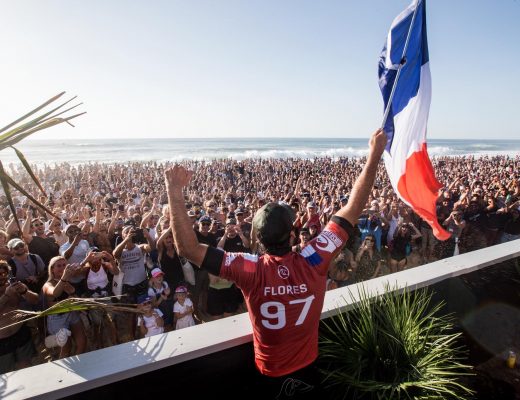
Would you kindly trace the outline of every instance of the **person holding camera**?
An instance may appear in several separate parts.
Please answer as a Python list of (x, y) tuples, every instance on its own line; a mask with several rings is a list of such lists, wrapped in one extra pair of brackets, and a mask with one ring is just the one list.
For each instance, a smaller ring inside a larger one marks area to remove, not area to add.
[[(30, 329), (24, 324), (19, 324), (5, 329), (0, 330), (0, 374), (27, 367), (31, 365), (31, 359), (35, 352)], [(19, 281), (11, 275), (11, 270), (7, 262), (0, 260), (0, 328), (6, 327), (17, 321), (8, 313), (20, 308), (23, 302), (36, 305), (38, 302), (38, 294), (30, 290), (24, 283)]]
[[(59, 252), (61, 256), (65, 257), (65, 258), (69, 264), (79, 264), (86, 258), (90, 245), (88, 241), (83, 238), (82, 230), (77, 224), (70, 224), (64, 229), (69, 241), (60, 247)], [(70, 278), (70, 283), (75, 287), (77, 296), (82, 296), (86, 289), (85, 285), (86, 271), (78, 267)]]
[[(145, 254), (150, 253), (155, 244), (149, 235), (147, 230), (140, 230), (131, 225), (126, 225), (122, 232), (123, 241), (116, 247), (113, 253), (114, 258), (118, 260), (120, 270), (124, 273), (123, 280), (122, 293), (125, 297), (125, 303), (136, 304), (139, 296), (147, 295), (148, 289), (148, 280), (145, 261)], [(128, 332), (132, 339), (136, 336), (133, 331), (135, 326), (134, 318), (128, 318), (127, 324)], [(139, 234), (143, 236), (147, 242), (146, 244), (137, 242)]]
[(407, 257), (411, 252), (412, 242), (421, 237), (422, 235), (413, 223), (401, 223), (395, 231), (390, 252), (389, 261), (389, 266), (391, 273), (402, 271), (407, 263)]
[(12, 275), (29, 287), (34, 292), (39, 293), (46, 279), (45, 265), (40, 256), (28, 252), (28, 248), (25, 242), (20, 239), (16, 238), (10, 240), (7, 244), (9, 250), (12, 252), (13, 256), (8, 262), (11, 268)]
[[(120, 272), (114, 257), (109, 253), (105, 251), (101, 252), (98, 248), (92, 247), (89, 251), (85, 260), (80, 264), (82, 268), (86, 270), (86, 276), (87, 290), (84, 297), (98, 298), (111, 296), (112, 292), (108, 274), (114, 275), (118, 275)], [(117, 335), (115, 326), (113, 321), (114, 317), (112, 313), (99, 309), (88, 310), (89, 318), (93, 326), (93, 343), (99, 348), (103, 347), (103, 332), (101, 328), (105, 320), (106, 322), (104, 326), (108, 328), (108, 333), (112, 344), (117, 344)], [(103, 301), (110, 303), (111, 299), (108, 299)]]

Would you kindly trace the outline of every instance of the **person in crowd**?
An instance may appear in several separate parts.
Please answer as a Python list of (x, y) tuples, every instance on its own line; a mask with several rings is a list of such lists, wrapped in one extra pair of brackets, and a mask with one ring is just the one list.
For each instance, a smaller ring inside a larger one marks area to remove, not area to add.
[(357, 268), (357, 263), (354, 258), (353, 253), (345, 246), (343, 249), (331, 263), (328, 271), (327, 290), (330, 290), (343, 287), (355, 283), (355, 272)]
[[(86, 280), (87, 290), (83, 296), (93, 298), (105, 298), (112, 295), (110, 275), (114, 276), (120, 273), (119, 269), (115, 260), (111, 253), (105, 251), (101, 251), (96, 247), (90, 248), (86, 258), (80, 265), (86, 272)], [(117, 344), (117, 332), (114, 320), (114, 314), (101, 309), (95, 309), (87, 311), (92, 325), (93, 340), (95, 348), (103, 348), (103, 335), (105, 329), (112, 344)], [(112, 302), (108, 298), (105, 302)]]
[(193, 317), (193, 304), (187, 296), (188, 289), (184, 286), (180, 286), (175, 289), (175, 294), (177, 301), (175, 302), (173, 310), (175, 318), (175, 328), (176, 330), (189, 327), (195, 325), (195, 321)]
[[(68, 238), (67, 242), (58, 249), (61, 256), (65, 257), (69, 264), (80, 264), (86, 257), (90, 247), (91, 247), (87, 240), (83, 239), (82, 230), (77, 224), (70, 224), (65, 228), (65, 232)], [(76, 297), (81, 297), (84, 293), (86, 289), (85, 281), (86, 271), (80, 268), (75, 270), (73, 274), (69, 277), (70, 282), (75, 288)]]
[(182, 268), (182, 263), (174, 245), (171, 229), (164, 230), (157, 242), (158, 258), (161, 271), (164, 273), (163, 281), (167, 283), (169, 288), (174, 288), (180, 285), (184, 280), (184, 276)]
[(13, 277), (8, 263), (4, 260), (0, 260), (0, 328), (6, 328), (0, 330), (0, 373), (2, 374), (30, 366), (32, 357), (35, 355), (35, 349), (33, 343), (30, 329), (24, 324), (10, 325), (18, 321), (9, 312), (22, 308), (22, 303), (27, 303), (35, 305), (39, 302), (38, 294), (30, 290), (27, 285)]
[[(298, 373), (306, 376), (298, 376), (303, 383), (316, 376), (313, 364), (318, 354), (318, 326), (326, 288), (326, 277), (329, 264), (342, 248), (358, 219), (366, 203), (376, 177), (378, 164), (387, 142), (386, 136), (382, 130), (377, 130), (370, 140), (370, 153), (363, 171), (354, 185), (349, 203), (335, 214), (323, 232), (299, 254), (291, 252), (290, 239), (294, 221), (288, 207), (272, 202), (258, 210), (253, 220), (253, 226), (265, 254), (260, 257), (243, 253), (234, 253), (212, 248), (198, 242), (189, 220), (186, 216), (183, 189), (189, 185), (192, 173), (177, 165), (165, 171), (165, 183), (167, 188), (174, 239), (180, 254), (204, 268), (210, 268), (213, 275), (236, 282), (244, 293), (253, 326), (256, 365), (265, 380), (260, 388), (265, 392), (278, 393), (285, 380), (292, 379)], [(302, 313), (302, 305), (306, 312)]]
[(299, 241), (296, 245), (292, 246), (292, 251), (298, 253), (300, 253), (307, 244), (311, 238), (310, 233), (308, 228), (301, 228), (299, 234)]
[(39, 293), (45, 281), (47, 276), (44, 263), (40, 256), (28, 252), (28, 248), (26, 244), (23, 240), (15, 238), (10, 240), (7, 245), (8, 249), (13, 254), (12, 258), (8, 260), (13, 276), (28, 286), (34, 292)]
[(28, 246), (29, 252), (40, 256), (46, 267), (52, 257), (59, 255), (59, 246), (53, 236), (48, 236), (45, 229), (45, 221), (40, 218), (34, 218), (31, 220), (27, 218), (23, 226), (23, 240)]
[(164, 326), (166, 331), (170, 330), (173, 326), (173, 304), (174, 306), (173, 298), (170, 287), (166, 281), (164, 281), (164, 272), (159, 268), (155, 268), (151, 271), (151, 275), (149, 282), (148, 296), (151, 297), (153, 308), (158, 308), (163, 313)]
[(6, 261), (12, 258), (13, 254), (7, 245), (8, 241), (8, 235), (4, 230), (0, 229), (0, 260)]
[(410, 222), (411, 223), (401, 223), (395, 231), (389, 256), (389, 265), (391, 273), (402, 271), (405, 267), (407, 263), (407, 257), (412, 253), (412, 242), (421, 237), (420, 231), (416, 228), (414, 224)]
[(359, 282), (372, 279), (378, 276), (381, 270), (383, 260), (376, 246), (376, 239), (374, 235), (368, 234), (364, 239), (361, 244), (355, 258), (356, 263), (355, 276), (356, 282)]
[[(50, 307), (60, 301), (72, 297), (78, 297), (75, 287), (69, 280), (75, 275), (76, 270), (82, 267), (78, 264), (69, 264), (64, 256), (57, 256), (50, 259), (48, 270), (48, 280), (44, 285), (42, 290), (46, 300), (46, 305)], [(75, 354), (80, 354), (85, 351), (87, 343), (85, 328), (77, 310), (65, 313), (49, 315), (47, 318), (47, 330), (50, 335), (55, 335), (62, 329), (66, 329), (71, 332), (71, 336), (60, 350), (59, 358), (67, 357), (72, 354), (72, 341), (74, 341), (75, 347)]]
[[(138, 231), (133, 225), (126, 225), (122, 232), (123, 241), (116, 247), (113, 253), (114, 258), (118, 261), (120, 270), (123, 272), (123, 288), (122, 286), (123, 302), (136, 305), (138, 297), (147, 296), (148, 288), (148, 282), (147, 271), (145, 261), (145, 254), (149, 253), (155, 244), (150, 237), (146, 229), (142, 230), (144, 237), (148, 243), (146, 244), (139, 244), (135, 243)], [(125, 340), (136, 336), (132, 329), (135, 325), (134, 315), (125, 315), (126, 322), (126, 331)], [(122, 320), (120, 324), (125, 324)]]
[(150, 296), (145, 295), (141, 295), (138, 299), (138, 308), (141, 313), (139, 315), (137, 319), (137, 326), (139, 330), (140, 337), (149, 337), (155, 335), (162, 334), (164, 331), (164, 322), (162, 316), (162, 312), (158, 309), (153, 307), (152, 300)]

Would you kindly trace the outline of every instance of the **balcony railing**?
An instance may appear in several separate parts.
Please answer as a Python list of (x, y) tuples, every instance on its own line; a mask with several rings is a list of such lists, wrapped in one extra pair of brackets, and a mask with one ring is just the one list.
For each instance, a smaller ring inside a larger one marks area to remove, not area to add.
[[(0, 399), (59, 398), (70, 396), (134, 377), (187, 362), (193, 362), (233, 348), (239, 348), (252, 342), (252, 330), (247, 313), (181, 330), (158, 335), (52, 362), (27, 368), (0, 376)], [(371, 294), (381, 293), (388, 284), (395, 290), (401, 290), (407, 287), (415, 289), (432, 285), (445, 280), (485, 268), (513, 258), (520, 257), (520, 240), (511, 242), (460, 255), (346, 287), (327, 292), (321, 318), (327, 318), (337, 314), (339, 310), (344, 310), (355, 306), (362, 286)], [(252, 364), (252, 350), (249, 344), (246, 351), (249, 355), (248, 363)], [(199, 362), (198, 367), (198, 374), (205, 365)], [(144, 386), (142, 394), (147, 391)]]

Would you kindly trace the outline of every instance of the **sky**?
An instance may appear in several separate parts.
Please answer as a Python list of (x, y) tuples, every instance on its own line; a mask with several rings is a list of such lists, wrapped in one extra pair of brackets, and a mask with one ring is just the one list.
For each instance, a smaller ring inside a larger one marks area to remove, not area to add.
[[(381, 124), (383, 108), (377, 77), (378, 59), (392, 20), (409, 4), (409, 0), (212, 0), (16, 0), (0, 0), (1, 9), (0, 22), (0, 125), (5, 125), (59, 92), (66, 91), (68, 96), (77, 95), (86, 114), (75, 121), (75, 128), (64, 125), (34, 135), (35, 139), (133, 138), (266, 137), (366, 137)], [(433, 138), (484, 139), (520, 139), (520, 128), (516, 118), (520, 104), (520, 0), (429, 0), (427, 4), (428, 37), (433, 88), (428, 137)]]

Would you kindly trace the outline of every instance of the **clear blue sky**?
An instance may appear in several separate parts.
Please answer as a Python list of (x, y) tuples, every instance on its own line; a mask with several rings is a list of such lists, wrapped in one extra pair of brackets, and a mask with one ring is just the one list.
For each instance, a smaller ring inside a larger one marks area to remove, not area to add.
[[(286, 0), (186, 0), (182, 1), (88, 0), (3, 0), (0, 18), (0, 85), (1, 126), (63, 89), (80, 97), (88, 114), (76, 120), (76, 128), (59, 127), (34, 135), (35, 139), (58, 138), (212, 137), (219, 136), (259, 137), (263, 136), (366, 137), (381, 123), (382, 102), (377, 84), (377, 61), (391, 22), (410, 2), (405, 0), (326, 1)], [(430, 0), (427, 4), (428, 28), (433, 89), (429, 129), (429, 138), (520, 138), (518, 117), (520, 104), (520, 0)]]

